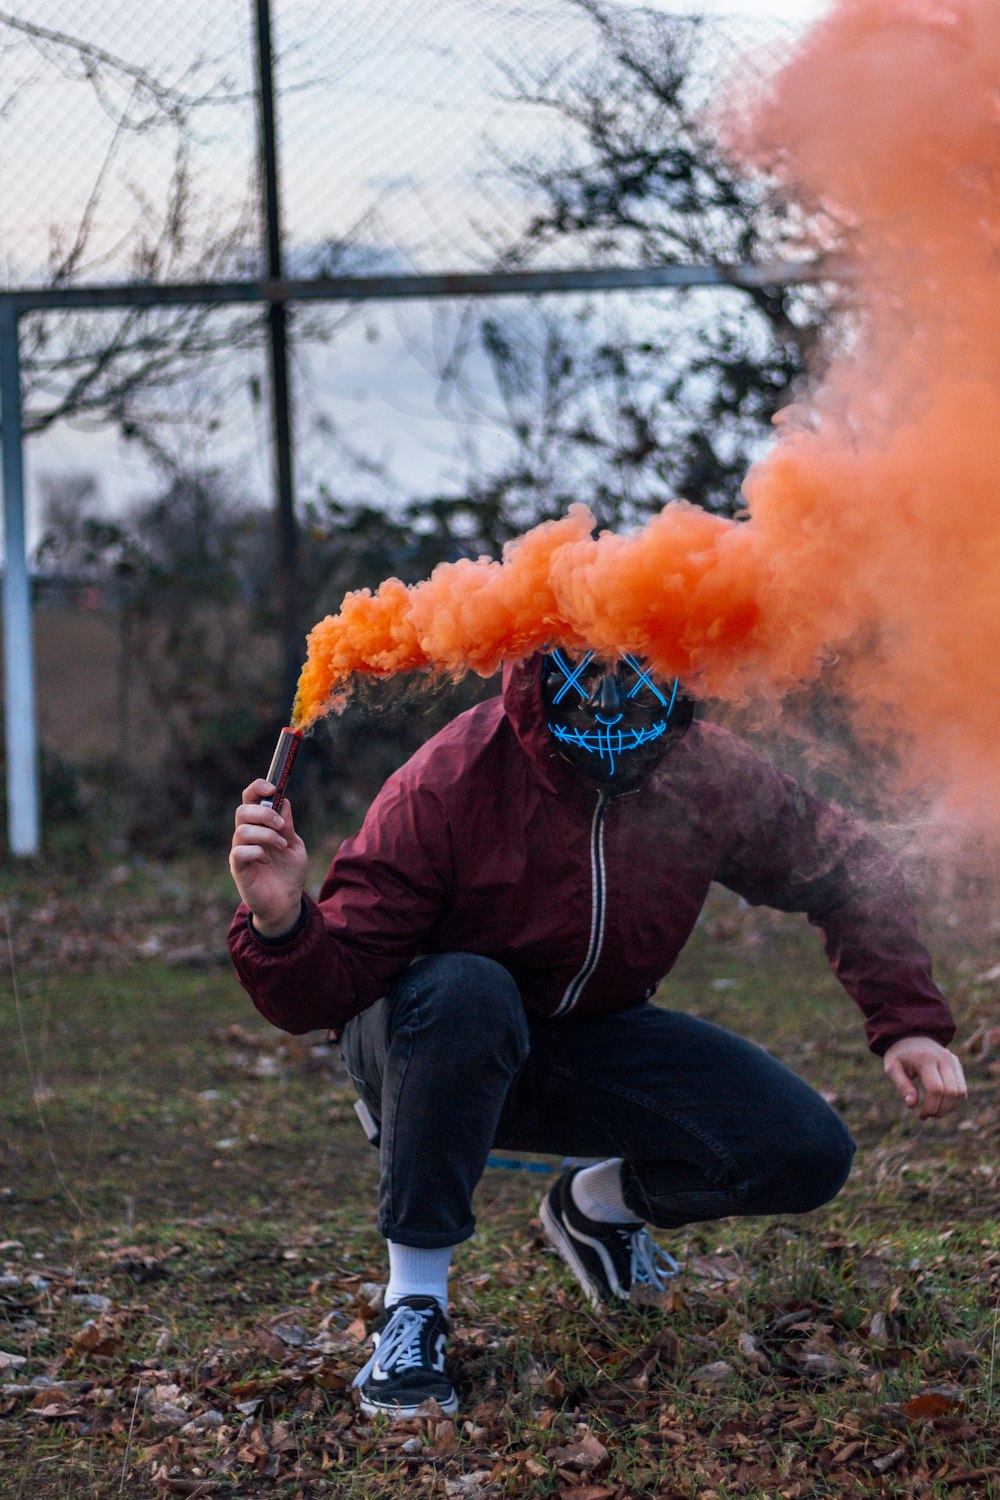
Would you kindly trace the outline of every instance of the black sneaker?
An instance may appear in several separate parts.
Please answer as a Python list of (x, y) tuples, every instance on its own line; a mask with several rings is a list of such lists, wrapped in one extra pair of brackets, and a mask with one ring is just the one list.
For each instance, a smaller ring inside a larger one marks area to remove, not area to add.
[(361, 1391), (361, 1410), (368, 1416), (385, 1415), (396, 1421), (413, 1417), (423, 1402), (433, 1398), (445, 1414), (457, 1411), (457, 1397), (444, 1368), (444, 1348), (449, 1325), (436, 1299), (428, 1296), (408, 1296), (393, 1304), (373, 1331), (374, 1353), (352, 1383)]
[(656, 1292), (664, 1290), (667, 1280), (678, 1273), (677, 1263), (654, 1242), (642, 1223), (619, 1225), (589, 1219), (579, 1210), (572, 1198), (571, 1183), (579, 1167), (562, 1175), (541, 1202), (540, 1217), (546, 1237), (567, 1264), (594, 1307), (618, 1299), (631, 1299), (634, 1290), (641, 1287)]

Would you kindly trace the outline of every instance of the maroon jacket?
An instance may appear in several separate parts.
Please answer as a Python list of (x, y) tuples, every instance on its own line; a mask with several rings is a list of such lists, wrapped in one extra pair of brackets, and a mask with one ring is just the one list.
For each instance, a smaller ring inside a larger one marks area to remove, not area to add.
[(935, 984), (895, 862), (860, 826), (840, 810), (811, 797), (738, 738), (715, 726), (695, 723), (639, 790), (608, 799), (560, 757), (544, 725), (538, 657), (505, 670), (503, 694), (461, 715), (420, 749), (381, 789), (359, 833), (341, 845), (316, 902), (306, 897), (301, 922), (285, 940), (269, 942), (257, 937), (241, 905), (230, 929), (230, 947), (238, 975), (263, 1016), (293, 1034), (323, 1027), (339, 1032), (347, 1021), (383, 995), (407, 964), (422, 954), (465, 950), (498, 960), (515, 977), (527, 1008), (545, 1015), (588, 1015), (627, 1007), (650, 995), (672, 966), (692, 931), (713, 879), (754, 903), (803, 912), (821, 929), (832, 968), (865, 1015), (870, 1046), (879, 1054), (901, 1036), (924, 1033), (947, 1045), (955, 1032), (950, 1012)]

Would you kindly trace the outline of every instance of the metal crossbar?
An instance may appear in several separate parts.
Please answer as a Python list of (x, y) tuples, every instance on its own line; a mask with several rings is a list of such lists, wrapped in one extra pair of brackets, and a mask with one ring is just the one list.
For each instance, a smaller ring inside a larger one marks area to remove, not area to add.
[(3, 595), (8, 831), (10, 853), (30, 857), (40, 850), (40, 821), (37, 739), (30, 590), (25, 539), (24, 467), (18, 322), (22, 314), (40, 311), (241, 303), (281, 306), (291, 302), (350, 302), (573, 293), (620, 290), (633, 291), (705, 286), (749, 289), (841, 279), (843, 270), (830, 261), (747, 264), (674, 264), (661, 266), (354, 277), (329, 277), (306, 280), (273, 279), (171, 284), (128, 283), (107, 285), (22, 288), (0, 293), (0, 427), (2, 431), (3, 504), (6, 551)]

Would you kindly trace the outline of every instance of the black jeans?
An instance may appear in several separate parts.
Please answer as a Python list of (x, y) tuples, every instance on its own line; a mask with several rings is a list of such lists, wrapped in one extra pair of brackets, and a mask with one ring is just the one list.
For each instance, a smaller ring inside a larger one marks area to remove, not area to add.
[(664, 1228), (733, 1215), (803, 1212), (835, 1197), (848, 1175), (855, 1144), (838, 1116), (817, 1093), (758, 1046), (710, 1023), (644, 1003), (606, 1016), (550, 1020), (525, 1013), (516, 984), (502, 965), (475, 955), (449, 954), (419, 959), (401, 975), (389, 995), (347, 1024), (343, 1037), (344, 1062), (380, 1130), (381, 1165), (379, 1229), (386, 1238), (408, 1246), (435, 1248), (456, 1244), (474, 1233), (471, 1197), (493, 1146), (561, 1155), (623, 1158), (623, 1197), (637, 1217)]

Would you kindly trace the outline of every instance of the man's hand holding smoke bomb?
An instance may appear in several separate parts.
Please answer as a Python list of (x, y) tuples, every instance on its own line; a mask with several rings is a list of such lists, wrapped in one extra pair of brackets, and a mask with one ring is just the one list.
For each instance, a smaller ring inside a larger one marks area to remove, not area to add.
[(951, 1112), (968, 1094), (961, 1062), (953, 1053), (930, 1037), (915, 1035), (898, 1040), (889, 1047), (883, 1058), (884, 1070), (909, 1108), (916, 1110), (920, 1119), (942, 1117)]
[(251, 912), (254, 926), (262, 937), (275, 938), (289, 931), (299, 918), (307, 876), (307, 850), (295, 830), (290, 804), (284, 799), (279, 813), (269, 804), (277, 789), (270, 781), (258, 777), (242, 792), (242, 801), (235, 815), (235, 828), (230, 855), (230, 869), (242, 899)]

